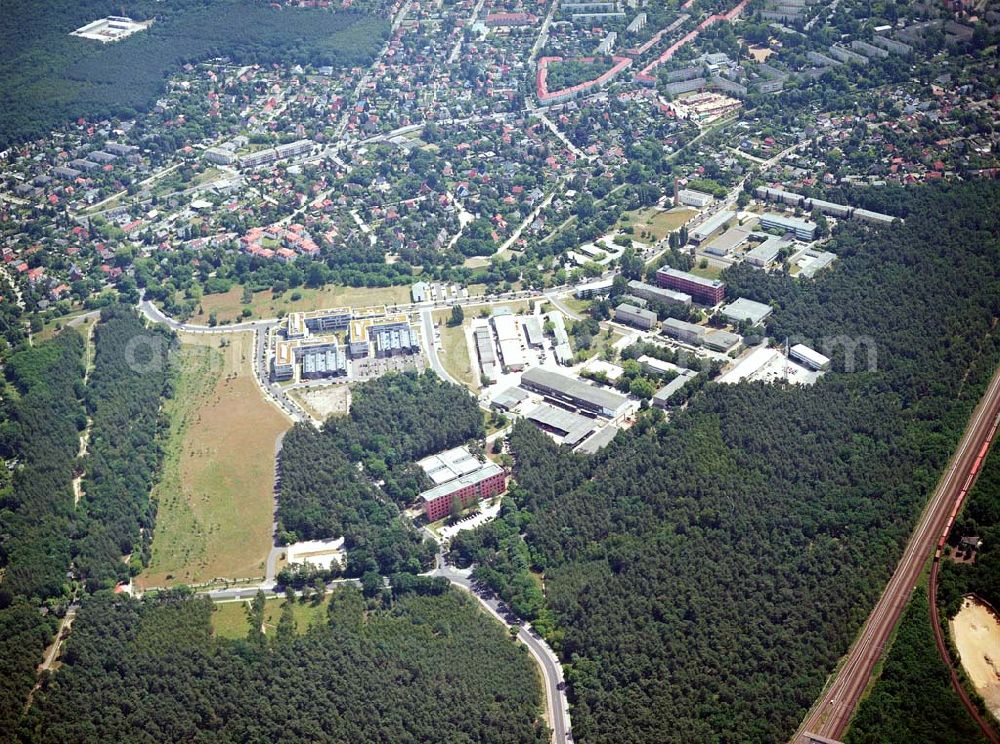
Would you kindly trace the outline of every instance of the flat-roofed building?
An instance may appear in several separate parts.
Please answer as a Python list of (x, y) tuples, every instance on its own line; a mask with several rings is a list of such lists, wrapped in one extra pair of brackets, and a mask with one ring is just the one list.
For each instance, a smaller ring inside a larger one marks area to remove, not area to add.
[[(409, 323), (408, 316), (404, 314), (398, 314), (375, 318), (369, 317), (352, 319), (349, 323), (348, 353), (351, 358), (361, 358), (369, 356), (372, 344), (377, 336), (386, 332), (409, 330)], [(413, 348), (410, 343), (407, 348)], [(408, 335), (407, 340), (411, 340)]]
[(782, 249), (790, 245), (791, 242), (782, 237), (772, 236), (768, 236), (766, 240), (746, 253), (745, 259), (748, 264), (755, 267), (762, 268), (767, 266), (776, 260)]
[(302, 366), (301, 375), (303, 379), (316, 379), (342, 376), (347, 374), (347, 358), (342, 347), (335, 342), (309, 346), (301, 346), (296, 350)]
[(294, 369), (295, 361), (293, 344), (286, 342), (278, 342), (275, 347), (274, 357), (272, 361), (272, 374), (275, 380), (287, 380), (294, 378)]
[(522, 320), (522, 326), (528, 346), (534, 348), (543, 348), (543, 332), (541, 324), (538, 318), (534, 317), (527, 317)]
[(663, 376), (679, 374), (683, 374), (690, 371), (675, 364), (658, 359), (644, 354), (636, 359), (645, 373), (658, 376)]
[(474, 330), (474, 338), (480, 362), (480, 366), (483, 374), (492, 381), (496, 379), (496, 373), (497, 360), (489, 329), (485, 326), (480, 326)]
[(612, 279), (605, 279), (578, 284), (574, 292), (575, 296), (579, 299), (589, 299), (594, 297), (606, 295), (610, 293), (613, 283)]
[(570, 405), (582, 411), (612, 419), (620, 418), (628, 409), (628, 399), (621, 394), (590, 385), (578, 379), (537, 367), (528, 370), (522, 375), (520, 384), (524, 388), (557, 402)]
[(723, 210), (713, 215), (689, 232), (690, 239), (698, 245), (705, 240), (718, 230), (722, 228), (728, 223), (736, 219), (736, 213), (730, 210)]
[(710, 330), (704, 336), (702, 342), (705, 347), (717, 351), (727, 353), (739, 347), (742, 343), (742, 337), (737, 334), (722, 330)]
[(659, 286), (690, 295), (694, 301), (707, 306), (714, 306), (723, 300), (725, 295), (725, 284), (721, 280), (704, 278), (690, 273), (667, 267), (657, 269), (656, 275)]
[(666, 318), (661, 324), (661, 331), (665, 334), (676, 339), (689, 344), (701, 344), (707, 331), (705, 327), (694, 324), (673, 318)]
[(637, 327), (646, 330), (654, 328), (658, 322), (657, 313), (625, 303), (615, 308), (614, 312), (616, 321)]
[(714, 197), (710, 194), (705, 193), (690, 189), (682, 189), (678, 191), (678, 200), (681, 205), (689, 206), (701, 209), (713, 203)]
[(524, 369), (525, 361), (521, 345), (521, 338), (519, 330), (517, 317), (512, 315), (495, 315), (490, 319), (497, 337), (501, 362), (504, 368), (508, 371), (518, 372)]
[(459, 447), (424, 459), (418, 463), (435, 485), (419, 495), (428, 521), (436, 521), (448, 515), (451, 511), (453, 502), (457, 498), (463, 509), (479, 500), (503, 493), (506, 488), (506, 471), (491, 460), (482, 460), (472, 455), (466, 447)]
[(645, 283), (637, 280), (630, 280), (627, 286), (629, 293), (639, 298), (655, 303), (667, 305), (675, 305), (690, 306), (693, 298), (688, 294)]
[(717, 256), (727, 256), (738, 248), (749, 239), (750, 232), (748, 229), (737, 226), (728, 230), (712, 242), (709, 246), (705, 248), (705, 252)]
[(885, 225), (891, 225), (896, 218), (890, 215), (859, 208), (853, 209), (853, 217), (856, 219), (876, 224)]
[(820, 271), (830, 266), (837, 259), (836, 254), (824, 251), (806, 251), (802, 257), (797, 262), (800, 267), (798, 277), (807, 279), (812, 278)]
[(789, 356), (814, 370), (819, 371), (825, 370), (829, 368), (831, 362), (829, 358), (810, 348), (802, 344), (796, 344), (789, 349)]
[(757, 325), (764, 321), (772, 312), (773, 308), (769, 305), (757, 302), (741, 297), (722, 308), (721, 313), (728, 321), (735, 323), (745, 322), (753, 325)]
[(668, 409), (671, 405), (671, 399), (689, 382), (697, 375), (689, 370), (684, 370), (683, 373), (679, 374), (656, 392), (651, 401), (653, 406), (662, 409)]
[(797, 218), (776, 213), (766, 213), (761, 216), (760, 221), (761, 226), (765, 229), (777, 229), (785, 231), (787, 233), (792, 233), (800, 240), (809, 241), (815, 239), (816, 223), (811, 221)]
[(561, 443), (573, 448), (597, 429), (597, 422), (593, 419), (546, 403), (542, 403), (526, 413), (524, 417), (543, 430), (558, 437)]

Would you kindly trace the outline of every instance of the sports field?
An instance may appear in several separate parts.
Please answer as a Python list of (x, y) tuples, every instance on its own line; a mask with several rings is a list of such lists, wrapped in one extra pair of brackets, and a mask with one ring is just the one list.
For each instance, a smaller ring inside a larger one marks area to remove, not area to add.
[(201, 583), (220, 577), (236, 579), (264, 575), (264, 562), (271, 545), (273, 514), (274, 447), (276, 437), (291, 424), (285, 416), (262, 398), (252, 376), (253, 334), (245, 333), (220, 337), (184, 335), (174, 397), (164, 407), (171, 422), (161, 479), (152, 492), (158, 506), (150, 567), (136, 579), (140, 587)]
[(341, 306), (391, 305), (410, 303), (410, 289), (409, 285), (380, 288), (357, 288), (330, 285), (319, 289), (298, 288), (286, 291), (276, 298), (270, 289), (254, 293), (252, 302), (247, 305), (242, 304), (242, 286), (235, 286), (226, 293), (205, 294), (200, 301), (200, 312), (196, 312), (190, 319), (191, 323), (208, 324), (210, 315), (214, 312), (218, 323), (238, 321), (245, 306), (252, 310), (252, 318), (276, 318), (280, 312), (302, 311)]

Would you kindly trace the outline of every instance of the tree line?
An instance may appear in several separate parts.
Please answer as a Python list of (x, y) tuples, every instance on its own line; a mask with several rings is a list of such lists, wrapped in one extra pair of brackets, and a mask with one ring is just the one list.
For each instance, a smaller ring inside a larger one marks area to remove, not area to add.
[[(366, 600), (355, 587), (334, 590), (324, 621), (296, 629), (287, 600), (277, 627), (263, 634), (257, 622), (245, 640), (227, 640), (211, 635), (212, 602), (173, 591), (141, 600), (103, 595), (88, 598), (75, 622), (59, 671), (43, 689), (18, 732), (21, 742), (58, 742), (86, 740), (260, 742), (284, 740), (343, 742), (351, 741), (410, 742), (437, 741), (543, 744), (549, 737), (541, 717), (541, 692), (531, 658), (472, 600), (456, 591), (417, 582)], [(263, 619), (263, 597), (251, 605), (251, 618)]]

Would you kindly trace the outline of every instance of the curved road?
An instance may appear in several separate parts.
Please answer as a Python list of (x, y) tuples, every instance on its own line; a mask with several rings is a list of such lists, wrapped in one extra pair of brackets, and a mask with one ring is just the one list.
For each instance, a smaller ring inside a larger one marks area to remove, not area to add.
[[(572, 741), (568, 700), (565, 693), (565, 683), (562, 668), (558, 658), (548, 645), (531, 627), (527, 622), (518, 626), (517, 638), (526, 646), (538, 665), (543, 677), (547, 715), (553, 734), (552, 739), (555, 744), (566, 744)], [(508, 624), (501, 611), (501, 602), (497, 599), (485, 596), (476, 591), (466, 572), (447, 565), (439, 563), (439, 567), (429, 573), (430, 575), (444, 577), (453, 585), (469, 593), (479, 601), (482, 606), (500, 622)]]
[(887, 586), (840, 667), (833, 675), (822, 695), (809, 712), (792, 739), (795, 744), (805, 744), (839, 738), (846, 729), (889, 638), (919, 578), (922, 568), (936, 547), (938, 539), (946, 527), (952, 508), (964, 486), (972, 475), (977, 456), (984, 443), (988, 441), (994, 423), (1000, 413), (1000, 368), (991, 380), (983, 397), (973, 413), (962, 439), (944, 475), (925, 509)]

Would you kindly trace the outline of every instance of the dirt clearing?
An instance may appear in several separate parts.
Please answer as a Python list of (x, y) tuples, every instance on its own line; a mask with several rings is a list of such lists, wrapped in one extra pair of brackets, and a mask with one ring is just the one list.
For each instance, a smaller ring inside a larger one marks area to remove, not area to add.
[(1000, 619), (990, 607), (974, 597), (966, 597), (959, 612), (950, 623), (952, 634), (961, 658), (961, 663), (977, 692), (981, 695), (994, 718), (1000, 719)]

